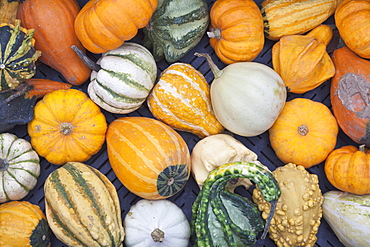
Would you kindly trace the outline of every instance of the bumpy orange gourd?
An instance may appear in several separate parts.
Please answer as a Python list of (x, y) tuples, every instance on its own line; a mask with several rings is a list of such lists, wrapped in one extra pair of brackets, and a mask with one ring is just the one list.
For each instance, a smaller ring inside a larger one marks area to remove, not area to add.
[(217, 0), (213, 5), (210, 11), (210, 22), (211, 20), (210, 31), (206, 33), (210, 39), (210, 44), (214, 49), (217, 55), (224, 63), (228, 64), (245, 61), (251, 61), (256, 58), (263, 48), (265, 40), (262, 15), (256, 3), (252, 0)]
[(339, 148), (331, 152), (327, 158), (325, 164), (324, 168), (326, 176), (331, 184), (339, 190), (360, 195), (366, 194), (370, 194), (370, 151), (362, 145), (358, 148), (352, 145), (348, 145)]
[(329, 55), (326, 50), (326, 47), (332, 38), (333, 32), (331, 28), (327, 25), (320, 25), (305, 35), (287, 35), (282, 37), (272, 48), (272, 62), (274, 70), (281, 76), (285, 84), (290, 92), (301, 94), (314, 89), (335, 75), (335, 67)]
[(370, 105), (367, 92), (370, 88), (370, 61), (360, 57), (346, 46), (335, 50), (332, 55), (332, 60), (337, 71), (331, 81), (330, 97), (332, 106), (333, 113), (337, 120), (339, 125), (345, 134), (349, 136), (354, 141), (360, 144), (364, 144), (370, 147)]
[(122, 117), (115, 120), (109, 125), (106, 137), (107, 145), (108, 157), (113, 170), (116, 175), (125, 187), (133, 193), (145, 199), (162, 199), (170, 197), (180, 191), (185, 185), (189, 178), (191, 169), (190, 162), (190, 154), (186, 143), (178, 133), (170, 127), (162, 122), (152, 118), (144, 117)]
[(364, 58), (370, 58), (370, 0), (343, 0), (337, 7), (334, 15), (336, 26), (339, 31), (341, 37), (347, 46), (357, 54)]
[(91, 69), (86, 65), (72, 49), (71, 46), (75, 45), (83, 51), (85, 50), (75, 33), (74, 28), (74, 22), (80, 8), (76, 0), (26, 0), (19, 5), (18, 9), (17, 18), (21, 20), (22, 26), (29, 29), (34, 29), (35, 48), (41, 52), (41, 56), (39, 60), (49, 66), (61, 73), (67, 81), (74, 85), (80, 85), (88, 79), (91, 73)]
[(117, 48), (122, 45), (126, 41), (132, 39), (137, 33), (139, 29), (145, 27), (148, 23), (158, 4), (157, 0), (120, 0), (116, 1), (108, 0), (91, 0), (86, 3), (79, 13), (75, 21), (75, 30), (79, 39), (87, 50), (94, 53), (103, 53)]
[(287, 102), (281, 113), (273, 125), (269, 130), (269, 137), (271, 145), (279, 159), (286, 163), (292, 163), (303, 166), (306, 168), (316, 165), (324, 161), (331, 151), (335, 148), (338, 132), (338, 126), (336, 121), (329, 108), (322, 103), (313, 101), (305, 98), (296, 98)]
[(34, 109), (34, 117), (28, 124), (28, 132), (31, 139), (31, 143), (36, 152), (51, 163), (57, 165), (62, 165), (68, 162), (81, 162), (85, 161), (100, 150), (105, 140), (105, 136), (107, 125), (105, 117), (98, 106), (83, 92), (75, 89), (69, 89), (65, 90), (57, 90), (47, 94), (44, 98), (37, 103)]
[(0, 204), (0, 246), (5, 247), (13, 247), (50, 246), (50, 230), (44, 214), (39, 206), (26, 201), (12, 201)]
[(210, 96), (210, 87), (203, 75), (189, 64), (183, 63), (176, 63), (171, 65), (160, 74), (157, 84), (154, 87), (147, 100), (148, 106), (154, 117), (166, 123), (172, 127), (178, 130), (190, 132), (202, 138), (211, 135), (221, 133), (224, 128), (217, 119), (213, 112)]

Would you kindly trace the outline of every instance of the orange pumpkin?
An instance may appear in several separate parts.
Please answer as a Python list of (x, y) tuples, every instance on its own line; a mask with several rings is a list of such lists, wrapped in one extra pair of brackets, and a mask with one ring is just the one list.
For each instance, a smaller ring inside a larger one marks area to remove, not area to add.
[(370, 58), (370, 0), (343, 0), (337, 7), (334, 15), (336, 26), (339, 31), (341, 37), (347, 46), (357, 54), (362, 57), (366, 58)]
[(47, 94), (44, 98), (37, 103), (34, 109), (34, 117), (28, 124), (28, 132), (31, 139), (31, 143), (37, 153), (53, 164), (58, 165), (63, 165), (68, 162), (81, 162), (85, 161), (100, 150), (105, 140), (105, 136), (107, 125), (105, 117), (98, 106), (83, 92), (75, 89), (69, 89), (65, 90), (57, 90)]
[(306, 168), (316, 165), (324, 161), (331, 151), (335, 148), (338, 132), (338, 126), (336, 121), (329, 108), (324, 104), (304, 98), (296, 98), (287, 102), (279, 116), (273, 125), (269, 130), (269, 137), (271, 145), (279, 159), (286, 163), (292, 163), (303, 166)]
[(262, 15), (256, 3), (252, 0), (217, 0), (213, 5), (210, 11), (210, 22), (211, 20), (210, 31), (206, 33), (210, 39), (210, 44), (214, 49), (217, 55), (224, 63), (228, 64), (245, 61), (251, 61), (256, 58), (263, 48), (265, 40), (264, 35), (264, 31)]
[(370, 145), (370, 113), (369, 111), (370, 105), (367, 92), (370, 87), (370, 61), (362, 58), (357, 55), (351, 50), (347, 46), (334, 50), (332, 56), (332, 60), (335, 66), (336, 70), (335, 74), (331, 81), (330, 97), (332, 105), (333, 113), (337, 120), (339, 125), (345, 134), (349, 136), (352, 140), (360, 144)]
[(26, 201), (13, 201), (0, 204), (0, 246), (7, 247), (16, 247), (23, 246), (21, 247), (42, 246), (51, 246), (50, 241), (50, 230), (44, 214), (39, 206)]
[(224, 128), (213, 113), (210, 96), (210, 87), (203, 75), (189, 64), (183, 63), (176, 63), (171, 65), (162, 72), (157, 83), (154, 87), (147, 100), (148, 106), (154, 117), (166, 123), (173, 128), (178, 130), (190, 132), (202, 138), (211, 135), (221, 133)]
[(360, 195), (366, 194), (370, 194), (370, 151), (363, 144), (358, 148), (349, 144), (348, 146), (344, 146), (333, 151), (330, 154), (327, 158), (324, 167), (325, 173), (330, 183), (339, 190)]
[(68, 82), (74, 85), (82, 85), (90, 76), (91, 70), (70, 47), (74, 45), (84, 52), (85, 50), (75, 33), (74, 26), (74, 22), (80, 8), (76, 0), (25, 0), (18, 6), (17, 18), (21, 20), (22, 26), (28, 29), (34, 29), (35, 48), (41, 52), (40, 61), (61, 73)]
[(126, 41), (132, 39), (137, 33), (139, 29), (145, 27), (148, 23), (157, 6), (157, 0), (118, 0), (114, 1), (110, 0), (91, 0), (86, 3), (77, 16), (75, 22), (75, 29), (77, 36), (87, 50), (94, 53), (104, 53), (110, 50), (116, 49)]
[(125, 187), (133, 193), (145, 199), (162, 199), (167, 198), (177, 193), (183, 188), (190, 176), (190, 154), (186, 143), (179, 134), (167, 125), (153, 118), (141, 117), (122, 117), (115, 120), (109, 125), (106, 137), (107, 145), (108, 157), (113, 170), (116, 175)]

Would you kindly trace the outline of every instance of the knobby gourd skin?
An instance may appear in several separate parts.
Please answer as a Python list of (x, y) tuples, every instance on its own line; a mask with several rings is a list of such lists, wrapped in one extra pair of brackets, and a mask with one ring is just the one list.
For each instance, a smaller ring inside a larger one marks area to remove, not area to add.
[[(192, 207), (192, 219), (191, 223), (193, 240), (194, 246), (204, 247), (223, 246), (252, 246), (256, 241), (257, 235), (263, 230), (262, 238), (265, 238), (270, 222), (271, 218), (274, 213), (274, 208), (280, 196), (280, 191), (278, 183), (270, 171), (257, 160), (252, 162), (233, 162), (225, 164), (218, 168), (210, 172), (205, 182)], [(226, 185), (232, 179), (238, 179), (240, 178), (247, 178), (254, 182), (261, 189), (264, 199), (272, 204), (272, 210), (263, 227), (264, 222), (256, 206), (249, 199), (242, 197), (227, 190)]]
[[(277, 203), (275, 212), (271, 221), (269, 228), (269, 236), (276, 243), (278, 247), (293, 247), (300, 246), (311, 247), (315, 246), (317, 239), (316, 235), (321, 224), (323, 196), (320, 190), (318, 176), (315, 174), (311, 174), (302, 166), (298, 166), (292, 163), (281, 166), (272, 172), (278, 183), (281, 191), (281, 195)], [(257, 187), (253, 192), (252, 199), (258, 205), (258, 209), (262, 212), (262, 217), (265, 219), (269, 217), (271, 213), (271, 206), (269, 202), (264, 199), (262, 191)]]

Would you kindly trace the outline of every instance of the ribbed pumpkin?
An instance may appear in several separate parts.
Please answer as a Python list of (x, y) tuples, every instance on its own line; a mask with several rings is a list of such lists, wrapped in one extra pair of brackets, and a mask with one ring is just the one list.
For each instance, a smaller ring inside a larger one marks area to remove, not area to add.
[(87, 50), (94, 53), (103, 53), (117, 48), (122, 45), (126, 41), (132, 39), (137, 33), (139, 29), (145, 27), (148, 23), (153, 13), (157, 7), (157, 0), (120, 0), (116, 1), (108, 0), (89, 0), (84, 6), (77, 15), (75, 22), (75, 30), (77, 36)]
[(22, 25), (26, 28), (31, 28), (35, 30), (34, 38), (36, 39), (35, 48), (41, 51), (42, 55), (39, 60), (45, 64), (60, 72), (67, 81), (74, 85), (80, 85), (88, 79), (91, 73), (90, 67), (89, 69), (71, 48), (74, 45), (85, 51), (81, 43), (76, 36), (74, 28), (74, 22), (76, 17), (79, 12), (80, 8), (76, 0), (23, 0), (19, 6), (17, 16), (22, 21)]
[(140, 107), (146, 99), (154, 85), (157, 75), (157, 67), (154, 59), (152, 55), (145, 47), (135, 43), (130, 42), (126, 42), (118, 48), (105, 53), (102, 56), (97, 62), (100, 66), (99, 71), (93, 71), (91, 75), (91, 81), (88, 87), (88, 93), (91, 99), (102, 108), (110, 112), (124, 114), (134, 111)]
[(326, 176), (331, 184), (338, 189), (342, 191), (360, 195), (370, 194), (370, 151), (363, 144), (358, 148), (351, 145), (347, 145), (334, 150), (329, 155), (326, 160), (325, 164), (324, 169)]
[(39, 156), (37, 154), (32, 148), (31, 144), (27, 140), (20, 138), (13, 134), (9, 133), (2, 133), (0, 136), (0, 203), (12, 200), (19, 200), (24, 198), (36, 185), (40, 172)]
[(169, 62), (174, 62), (180, 59), (198, 44), (206, 31), (209, 23), (209, 12), (207, 4), (205, 0), (159, 0), (157, 8), (150, 19), (148, 25), (143, 29), (144, 35), (143, 45), (151, 50), (156, 61), (160, 61), (164, 58)]
[(0, 91), (8, 89), (13, 89), (15, 88), (26, 79), (33, 77), (36, 72), (36, 60), (40, 57), (41, 53), (34, 48), (35, 42), (33, 38), (34, 30), (22, 28), (19, 19), (14, 24), (0, 23), (0, 38), (1, 36), (0, 45)]
[(370, 61), (362, 58), (357, 55), (351, 50), (345, 46), (335, 50), (332, 55), (332, 60), (335, 66), (336, 70), (335, 74), (331, 81), (330, 97), (334, 115), (344, 133), (354, 141), (360, 144), (364, 144), (370, 147), (370, 115), (369, 111), (370, 105), (368, 98), (367, 91), (370, 87)]
[(269, 137), (271, 145), (279, 159), (286, 163), (292, 163), (303, 166), (306, 168), (316, 165), (324, 161), (332, 150), (334, 149), (337, 141), (338, 129), (338, 125), (335, 118), (328, 107), (322, 103), (313, 101), (305, 98), (296, 98), (287, 102), (279, 116), (273, 125), (269, 130)]
[(333, 36), (333, 32), (330, 26), (322, 24), (315, 28), (305, 35), (287, 35), (282, 37), (272, 48), (272, 62), (274, 70), (279, 73), (288, 89), (291, 93), (297, 93), (301, 94), (314, 89), (335, 75), (335, 67), (329, 55), (326, 50), (326, 48)]
[(66, 90), (57, 90), (50, 93), (37, 103), (34, 109), (34, 117), (28, 124), (28, 132), (31, 139), (31, 143), (36, 152), (53, 164), (58, 165), (62, 165), (70, 161), (77, 161), (81, 162), (85, 161), (100, 150), (105, 140), (105, 134), (107, 127), (107, 123), (105, 117), (98, 106), (81, 91), (74, 89), (68, 89)]
[(177, 130), (186, 131), (190, 132), (202, 138), (214, 134), (220, 134), (223, 130), (223, 126), (216, 118), (213, 112), (210, 97), (210, 88), (206, 80), (202, 74), (189, 64), (183, 63), (176, 63), (171, 65), (162, 72), (157, 83), (154, 87), (148, 98), (147, 102), (150, 110), (157, 119), (161, 120)]
[(207, 32), (210, 44), (214, 49), (217, 55), (224, 63), (229, 64), (242, 61), (251, 61), (256, 58), (263, 48), (265, 41), (262, 15), (256, 3), (252, 0), (217, 0), (213, 5), (210, 12), (210, 21), (211, 23), (209, 32)]
[(46, 217), (50, 227), (57, 238), (69, 246), (87, 246), (91, 247), (100, 246), (122, 246), (122, 242), (125, 234), (122, 225), (122, 219), (119, 200), (116, 189), (106, 176), (96, 169), (88, 165), (77, 162), (70, 162), (55, 170), (46, 178), (44, 185)]
[(302, 34), (321, 24), (333, 14), (338, 4), (342, 0), (265, 0), (261, 3), (260, 7), (264, 22), (264, 27), (265, 35), (268, 39), (277, 40), (285, 35)]
[(39, 206), (26, 201), (13, 201), (1, 204), (0, 205), (0, 246), (5, 247), (47, 247), (51, 246), (50, 239), (50, 230), (47, 221), (43, 212)]
[(182, 137), (170, 127), (162, 122), (152, 118), (144, 117), (122, 117), (115, 120), (109, 125), (106, 137), (107, 145), (108, 157), (113, 170), (116, 175), (125, 187), (133, 193), (145, 199), (163, 199), (172, 196), (181, 190), (189, 179), (191, 167), (190, 164), (190, 153), (186, 144)]
[(339, 31), (341, 37), (347, 46), (353, 51), (360, 56), (366, 58), (370, 58), (370, 0), (343, 0), (336, 9), (334, 17), (336, 26)]

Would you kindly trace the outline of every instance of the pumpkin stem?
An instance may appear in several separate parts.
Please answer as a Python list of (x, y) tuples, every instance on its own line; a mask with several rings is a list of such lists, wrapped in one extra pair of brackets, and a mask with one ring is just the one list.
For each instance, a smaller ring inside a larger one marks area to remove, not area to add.
[(210, 67), (213, 73), (215, 78), (220, 78), (223, 73), (223, 71), (219, 69), (213, 61), (210, 55), (206, 53), (197, 53), (197, 52), (193, 54), (199, 57), (205, 57), (207, 60), (208, 64)]
[(308, 127), (304, 124), (298, 127), (298, 133), (303, 136), (307, 135), (309, 131)]
[(217, 38), (215, 39), (220, 40), (222, 36), (221, 37), (221, 32), (219, 28), (215, 28), (217, 29), (211, 29), (211, 31), (209, 32), (207, 32), (207, 36), (210, 38)]
[(14, 24), (15, 23), (16, 15), (19, 3), (19, 1), (0, 0), (0, 23)]
[(151, 236), (154, 242), (163, 242), (164, 240), (164, 232), (158, 228), (156, 228), (156, 230), (155, 228), (151, 234)]
[(365, 152), (365, 145), (360, 145), (359, 147), (359, 151), (366, 153)]
[(8, 161), (5, 159), (0, 159), (0, 171), (6, 171), (8, 169), (9, 165)]
[(68, 123), (62, 123), (60, 126), (60, 132), (64, 135), (68, 135), (72, 134), (73, 130), (73, 128), (72, 124)]
[(77, 47), (74, 45), (71, 46), (71, 47), (76, 53), (85, 64), (91, 69), (95, 71), (99, 71), (101, 69), (100, 65), (99, 65), (91, 60), (89, 57)]

